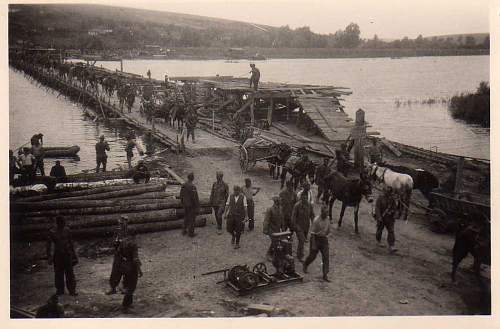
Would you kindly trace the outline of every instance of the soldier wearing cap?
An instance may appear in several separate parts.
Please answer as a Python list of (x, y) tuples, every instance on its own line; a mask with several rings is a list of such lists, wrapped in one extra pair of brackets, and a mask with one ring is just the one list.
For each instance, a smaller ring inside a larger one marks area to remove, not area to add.
[(223, 216), (225, 209), (225, 204), (227, 199), (229, 195), (229, 188), (227, 184), (223, 180), (223, 171), (216, 171), (216, 182), (213, 183), (210, 196), (210, 204), (212, 205), (217, 224), (217, 234), (222, 234), (222, 224)]
[(96, 164), (97, 164), (96, 168), (96, 172), (99, 172), (100, 167), (102, 163), (102, 166), (103, 172), (107, 171), (106, 170), (107, 156), (106, 151), (107, 151), (111, 150), (108, 144), (105, 140), (105, 139), (104, 135), (101, 135), (100, 138), (99, 142), (95, 144), (96, 156)]
[(271, 238), (271, 244), (267, 252), (267, 257), (272, 257), (272, 253), (274, 240), (271, 237), (273, 233), (278, 233), (285, 230), (284, 218), (281, 209), (280, 202), (280, 198), (277, 196), (272, 197), (273, 205), (266, 210), (263, 226), (263, 233), (267, 235)]
[(185, 235), (187, 234), (191, 237), (197, 236), (195, 235), (194, 230), (195, 219), (200, 207), (199, 199), (196, 187), (193, 183), (194, 179), (194, 173), (188, 173), (188, 181), (182, 185), (180, 193), (180, 197), (184, 210), (184, 221), (182, 234)]
[(383, 194), (380, 195), (376, 201), (375, 208), (375, 218), (377, 222), (376, 239), (379, 245), (382, 246), (381, 240), (384, 227), (388, 231), (387, 239), (389, 246), (389, 252), (395, 252), (398, 250), (394, 247), (395, 241), (395, 236), (394, 227), (397, 210), (397, 204), (394, 198), (392, 188), (389, 186), (385, 186)]
[(109, 295), (116, 293), (116, 289), (120, 282), (122, 278), (123, 274), (120, 267), (121, 263), (121, 258), (119, 252), (119, 248), (120, 244), (128, 235), (128, 216), (122, 215), (118, 221), (118, 226), (115, 233), (113, 243), (115, 250), (114, 256), (111, 273), (109, 280), (109, 282), (111, 289), (105, 293)]
[(309, 231), (310, 225), (314, 217), (313, 207), (308, 200), (308, 193), (302, 193), (298, 202), (294, 206), (292, 213), (291, 224), (292, 230), (296, 233), (298, 241), (297, 253), (297, 257), (302, 263), (304, 254), (304, 243), (306, 240)]

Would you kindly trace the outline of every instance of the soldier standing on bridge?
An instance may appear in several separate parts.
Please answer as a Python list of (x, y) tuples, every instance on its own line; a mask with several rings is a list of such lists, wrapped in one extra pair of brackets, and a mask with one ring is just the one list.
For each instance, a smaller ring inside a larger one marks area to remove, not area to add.
[(105, 140), (104, 134), (100, 136), (100, 141), (95, 145), (96, 155), (96, 165), (97, 163), (96, 169), (96, 173), (98, 173), (101, 165), (102, 163), (102, 167), (104, 173), (106, 170), (107, 156), (106, 151), (110, 151), (110, 148), (108, 144)]
[(257, 91), (260, 78), (260, 70), (257, 68), (256, 67), (254, 63), (250, 64), (251, 69), (250, 74), (251, 72), (250, 83), (250, 88), (252, 88), (252, 83), (254, 91)]

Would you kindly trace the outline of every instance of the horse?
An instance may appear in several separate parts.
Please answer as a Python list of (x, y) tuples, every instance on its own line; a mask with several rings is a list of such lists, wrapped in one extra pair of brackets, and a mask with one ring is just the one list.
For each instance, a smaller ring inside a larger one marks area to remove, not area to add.
[(338, 222), (338, 227), (341, 228), (344, 212), (347, 207), (354, 207), (354, 213), (355, 233), (359, 235), (358, 224), (358, 215), (360, 202), (364, 197), (369, 203), (373, 203), (372, 194), (372, 189), (370, 181), (364, 175), (360, 175), (360, 179), (356, 179), (352, 180), (348, 179), (339, 172), (334, 171), (325, 178), (325, 187), (328, 192), (328, 196), (325, 196), (329, 206), (329, 217), (332, 222), (332, 209), (335, 201), (339, 200), (343, 203)]
[(428, 171), (421, 169), (414, 169), (403, 166), (391, 165), (386, 163), (380, 164), (385, 167), (390, 169), (395, 172), (408, 175), (412, 177), (414, 183), (413, 188), (419, 190), (430, 203), (431, 197), (430, 193), (435, 189), (439, 187), (439, 180), (435, 175)]
[(404, 215), (404, 220), (407, 220), (409, 212), (410, 201), (413, 188), (414, 185), (412, 177), (409, 175), (395, 172), (388, 168), (379, 166), (376, 164), (369, 164), (367, 168), (368, 168), (368, 177), (380, 183), (384, 183), (386, 186), (390, 186), (393, 190), (396, 195), (399, 196), (399, 207), (402, 208), (400, 213)]
[(307, 177), (311, 182), (314, 181), (315, 168), (316, 166), (312, 161), (307, 158), (304, 159), (296, 155), (292, 155), (286, 161), (282, 168), (281, 179), (281, 188), (283, 188), (288, 172), (292, 175), (291, 179), (295, 190), (299, 186), (297, 185)]

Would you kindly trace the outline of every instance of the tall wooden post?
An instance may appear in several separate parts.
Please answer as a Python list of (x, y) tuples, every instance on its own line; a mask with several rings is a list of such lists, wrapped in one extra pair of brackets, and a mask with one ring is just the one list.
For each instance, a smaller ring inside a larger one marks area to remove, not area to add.
[(123, 60), (124, 59), (120, 58), (120, 71), (123, 72)]
[(252, 93), (250, 96), (251, 100), (250, 107), (251, 125), (252, 126), (254, 126), (255, 120), (254, 112), (255, 102), (254, 94)]
[(364, 169), (364, 140), (366, 137), (366, 127), (364, 118), (366, 113), (360, 108), (356, 113), (355, 125), (352, 130), (351, 135), (354, 140), (354, 163), (356, 168), (360, 169)]
[(290, 97), (287, 97), (286, 102), (287, 111), (286, 112), (286, 119), (287, 123), (289, 121), (291, 109), (290, 108)]
[(267, 116), (267, 120), (270, 127), (272, 124), (272, 117), (274, 109), (274, 99), (275, 98), (271, 97), (270, 104), (270, 108), (268, 110)]
[(456, 177), (455, 182), (454, 193), (459, 193), (462, 187), (463, 168), (464, 166), (464, 159), (463, 157), (459, 157), (457, 164)]

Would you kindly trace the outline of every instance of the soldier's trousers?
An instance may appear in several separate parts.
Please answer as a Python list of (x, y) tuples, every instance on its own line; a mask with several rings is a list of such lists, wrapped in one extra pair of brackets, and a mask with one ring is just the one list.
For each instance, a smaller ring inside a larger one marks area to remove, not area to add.
[(194, 234), (194, 227), (196, 215), (196, 210), (191, 208), (184, 208), (184, 217), (183, 228), (183, 232), (187, 232), (190, 236)]
[(304, 257), (304, 245), (306, 237), (306, 233), (302, 231), (295, 231), (297, 237), (298, 243), (297, 252), (297, 256), (300, 260), (301, 259)]
[(119, 257), (115, 255), (113, 261), (112, 269), (111, 272), (109, 280), (110, 287), (113, 289), (117, 288), (121, 280), (123, 275), (120, 266), (120, 261)]
[(395, 220), (392, 218), (385, 218), (381, 221), (378, 221), (377, 224), (376, 236), (376, 240), (380, 242), (381, 240), (384, 227), (386, 228), (388, 233), (387, 238), (387, 239), (389, 246), (394, 246), (395, 242), (395, 235), (394, 228)]
[(138, 271), (133, 267), (136, 267), (132, 264), (129, 265), (127, 263), (125, 267), (131, 267), (134, 269), (125, 270), (123, 273), (123, 285), (125, 290), (123, 299), (122, 304), (123, 307), (129, 307), (133, 302), (133, 294), (135, 291), (137, 286), (138, 280)]
[(216, 218), (217, 226), (218, 229), (222, 229), (223, 216), (225, 208), (225, 206), (215, 206), (213, 207), (215, 218)]
[(329, 272), (329, 247), (328, 238), (324, 237), (316, 236), (311, 236), (310, 247), (309, 254), (304, 263), (305, 267), (309, 266), (315, 259), (317, 256), (318, 252), (321, 252), (323, 266), (322, 264), (323, 275), (327, 275)]
[(63, 294), (65, 290), (65, 282), (67, 288), (70, 293), (74, 293), (76, 289), (76, 281), (73, 269), (72, 260), (71, 256), (55, 256), (53, 266), (54, 264), (55, 281), (55, 285), (57, 293)]

